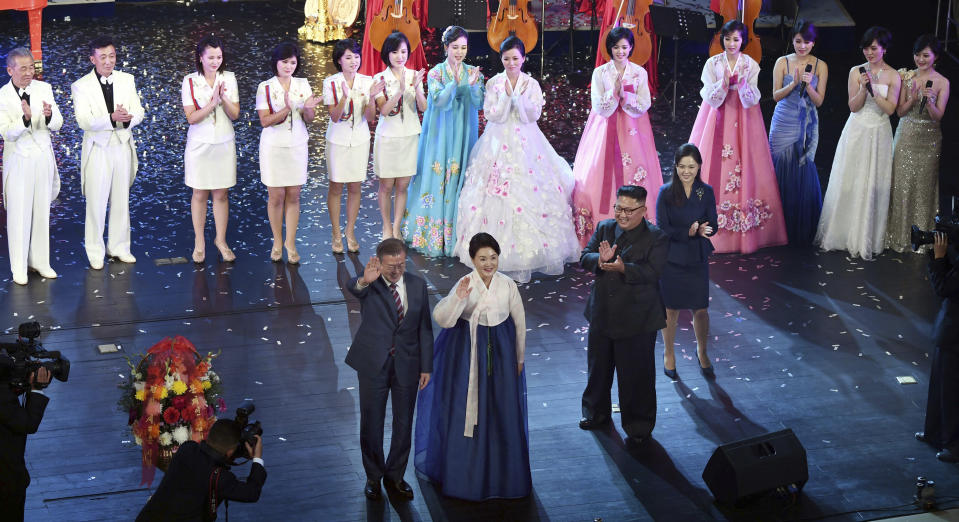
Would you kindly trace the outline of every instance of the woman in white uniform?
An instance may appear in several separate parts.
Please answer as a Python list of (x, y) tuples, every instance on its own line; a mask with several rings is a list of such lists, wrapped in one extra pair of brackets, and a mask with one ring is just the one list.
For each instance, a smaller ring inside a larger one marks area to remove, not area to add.
[(366, 179), (370, 150), (370, 136), (369, 121), (374, 116), (375, 106), (371, 101), (375, 95), (383, 89), (383, 82), (375, 84), (370, 76), (358, 74), (361, 62), (361, 46), (352, 39), (342, 39), (333, 46), (332, 59), (339, 73), (326, 78), (323, 82), (323, 102), (329, 110), (330, 119), (326, 134), (326, 158), (329, 177), (329, 185), (327, 202), (332, 226), (332, 251), (337, 254), (343, 254), (343, 236), (340, 225), (341, 200), (344, 183), (347, 187), (347, 224), (345, 232), (349, 253), (359, 252), (359, 245), (354, 231), (360, 205), (360, 185)]
[[(313, 95), (307, 79), (295, 77), (300, 69), (300, 51), (293, 42), (283, 42), (274, 48), (270, 63), (275, 76), (257, 86), (256, 107), (263, 130), (261, 134), (259, 150), (261, 181), (269, 188), (268, 213), (273, 239), (270, 257), (273, 262), (282, 261), (282, 246), (287, 249), (287, 263), (299, 265), (300, 257), (296, 249), (296, 233), (300, 211), (300, 190), (307, 178), (308, 152), (307, 146), (308, 136), (306, 125), (315, 118), (315, 108), (321, 100)], [(285, 241), (283, 234), (284, 218), (286, 223)]]
[[(405, 67), (409, 54), (409, 40), (403, 33), (396, 31), (388, 36), (381, 47), (381, 59), (388, 68), (374, 76), (374, 81), (384, 83), (385, 89), (376, 96), (375, 100), (379, 115), (373, 152), (375, 174), (379, 179), (378, 198), (383, 225), (382, 239), (392, 237), (402, 239), (401, 230), (402, 218), (406, 208), (408, 184), (416, 171), (417, 151), (421, 126), (418, 112), (426, 111), (427, 103), (423, 85), (425, 69), (414, 71)], [(391, 201), (394, 188), (395, 198), (391, 212)]]
[(208, 201), (212, 195), (216, 235), (214, 241), (223, 261), (231, 262), (236, 259), (226, 240), (229, 210), (228, 189), (236, 184), (236, 155), (233, 123), (239, 115), (237, 82), (234, 73), (222, 70), (225, 65), (222, 39), (209, 34), (200, 40), (195, 50), (196, 72), (184, 77), (181, 92), (182, 103), (189, 126), (184, 156), (185, 184), (193, 189), (191, 208), (196, 243), (192, 254), (193, 263), (202, 264), (205, 259), (205, 229)]

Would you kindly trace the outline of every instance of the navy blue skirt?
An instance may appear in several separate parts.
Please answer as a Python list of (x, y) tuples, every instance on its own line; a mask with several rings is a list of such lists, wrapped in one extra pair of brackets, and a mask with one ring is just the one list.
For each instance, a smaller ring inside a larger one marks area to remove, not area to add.
[(707, 262), (690, 265), (683, 265), (667, 262), (660, 279), (661, 292), (665, 307), (674, 310), (694, 310), (708, 308), (708, 287), (709, 283), (708, 266)]
[(464, 436), (466, 404), (469, 376), (470, 333), (468, 321), (460, 319), (454, 327), (441, 331), (434, 344), (434, 364), (431, 382), (418, 396), (415, 441), (414, 466), (447, 496), (474, 501), (496, 498), (522, 498), (531, 493), (525, 371), (517, 375), (514, 322), (509, 318), (501, 324), (490, 327), (479, 325), (477, 332), (478, 406), (478, 424), (474, 429), (472, 438)]

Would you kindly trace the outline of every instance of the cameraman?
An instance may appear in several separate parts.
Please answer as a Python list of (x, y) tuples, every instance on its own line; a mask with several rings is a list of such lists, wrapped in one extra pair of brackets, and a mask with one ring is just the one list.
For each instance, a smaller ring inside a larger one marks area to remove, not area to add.
[[(177, 520), (182, 521), (204, 521), (215, 520), (217, 506), (224, 500), (233, 500), (241, 502), (257, 502), (266, 478), (262, 457), (262, 438), (257, 434), (255, 445), (245, 444), (248, 455), (252, 455), (252, 467), (246, 482), (239, 481), (229, 469), (231, 460), (240, 442), (241, 429), (234, 420), (222, 419), (214, 423), (205, 441), (198, 443), (191, 441), (183, 443), (175, 454), (165, 475), (159, 486), (137, 517), (136, 522)], [(210, 499), (210, 491), (215, 491), (214, 497)]]
[(46, 368), (42, 367), (30, 374), (29, 380), (31, 391), (27, 394), (24, 402), (19, 401), (21, 392), (4, 383), (0, 383), (0, 507), (0, 521), (23, 521), (26, 492), (30, 479), (25, 463), (24, 455), (27, 435), (36, 433), (49, 400), (40, 390), (50, 382), (51, 374)]
[(934, 327), (935, 350), (932, 360), (924, 431), (916, 433), (916, 438), (941, 450), (936, 454), (939, 460), (952, 463), (959, 462), (959, 259), (954, 246), (949, 246), (946, 234), (936, 231), (932, 258), (929, 263), (929, 276), (936, 294), (944, 299)]

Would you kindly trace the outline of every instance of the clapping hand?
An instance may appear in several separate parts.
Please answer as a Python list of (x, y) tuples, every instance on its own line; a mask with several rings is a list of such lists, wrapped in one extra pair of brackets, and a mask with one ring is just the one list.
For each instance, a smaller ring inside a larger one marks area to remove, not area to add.
[(46, 117), (51, 117), (52, 115), (52, 105), (50, 104), (45, 101), (42, 102), (43, 106), (43, 115)]
[(417, 91), (422, 90), (423, 86), (423, 81), (425, 77), (426, 71), (425, 69), (420, 69), (414, 73), (413, 83)]
[(616, 255), (614, 262), (600, 262), (600, 268), (605, 271), (608, 271), (624, 273), (625, 269), (624, 263), (621, 256)]
[(29, 103), (25, 100), (21, 100), (21, 105), (24, 117), (27, 121), (32, 119), (32, 112)]
[(371, 284), (379, 278), (381, 274), (381, 264), (379, 258), (376, 256), (372, 256), (365, 267), (362, 282), (366, 285)]
[(315, 95), (311, 95), (306, 101), (304, 105), (304, 109), (313, 109), (321, 103), (322, 99), (321, 97)]
[(222, 98), (224, 90), (224, 83), (219, 83), (214, 86), (213, 93), (211, 100), (211, 103), (215, 106), (219, 104)]
[(690, 237), (695, 237), (699, 232), (700, 224), (698, 221), (694, 221), (690, 226), (688, 233), (689, 238)]
[(286, 108), (291, 110), (292, 112), (293, 108), (291, 102), (289, 90), (284, 90), (284, 103)]
[(460, 280), (457, 286), (456, 290), (456, 294), (457, 298), (461, 299), (466, 299), (472, 291), (472, 287), (470, 285), (470, 277), (465, 277)]
[(382, 77), (376, 81), (371, 85), (369, 94), (371, 99), (375, 98), (377, 94), (385, 91), (386, 84), (384, 79)]
[(605, 263), (611, 259), (612, 259), (617, 249), (618, 245), (614, 245), (611, 247), (608, 242), (604, 240), (600, 243), (599, 248), (600, 262)]
[(470, 68), (468, 76), (470, 86), (475, 85), (481, 74), (481, 67), (475, 67), (471, 69)]

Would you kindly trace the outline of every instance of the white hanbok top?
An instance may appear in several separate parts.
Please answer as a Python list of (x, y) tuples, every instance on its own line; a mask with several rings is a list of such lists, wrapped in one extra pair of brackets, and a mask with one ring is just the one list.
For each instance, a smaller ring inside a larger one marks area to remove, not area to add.
[[(222, 84), (226, 85), (224, 96), (234, 103), (239, 103), (239, 99), (236, 79), (233, 72), (217, 72), (214, 86), (210, 86), (202, 74), (195, 72), (184, 77), (181, 89), (182, 106), (187, 107), (191, 106), (198, 110), (204, 108), (212, 99), (215, 88)], [(218, 105), (205, 119), (190, 125), (187, 136), (188, 142), (194, 142), (216, 144), (234, 140), (234, 132), (233, 123), (227, 115), (222, 105)]]
[[(373, 83), (372, 77), (357, 73), (354, 77), (353, 84), (348, 93), (350, 101), (340, 118), (337, 122), (330, 121), (326, 133), (326, 140), (330, 143), (345, 146), (364, 145), (368, 144), (371, 138), (369, 124), (365, 116), (365, 111), (367, 104), (372, 102), (369, 93)], [(328, 106), (338, 105), (342, 99), (343, 93), (342, 86), (346, 81), (343, 73), (338, 73), (323, 80), (323, 103)]]
[[(416, 99), (416, 87), (414, 83), (415, 71), (406, 68), (404, 78), (406, 85), (403, 98), (389, 115), (379, 115), (376, 131), (376, 137), (405, 137), (421, 134), (421, 126)], [(373, 84), (382, 78), (385, 83), (385, 91), (377, 94), (376, 100), (393, 98), (399, 89), (399, 81), (389, 67), (373, 77)]]
[[(512, 316), (516, 333), (516, 355), (518, 364), (524, 362), (526, 329), (524, 306), (516, 284), (512, 279), (496, 271), (487, 289), (478, 271), (474, 270), (459, 280), (453, 287), (448, 296), (442, 299), (433, 309), (433, 318), (441, 328), (452, 328), (461, 317), (469, 322), (471, 345), (465, 428), (464, 436), (472, 437), (474, 428), (478, 423), (478, 370), (476, 362), (476, 335), (478, 325), (495, 326)], [(463, 278), (468, 278), (472, 289), (466, 299), (459, 298), (456, 294), (456, 290)]]
[[(285, 147), (293, 147), (306, 144), (309, 137), (306, 125), (302, 118), (302, 110), (308, 98), (313, 94), (307, 78), (292, 77), (290, 85), (290, 102), (292, 110), (283, 122), (263, 128), (261, 135), (261, 142), (262, 146)], [(256, 99), (256, 110), (269, 110), (271, 115), (285, 107), (284, 95), (285, 91), (278, 78), (275, 76), (258, 84)]]
[[(749, 108), (759, 103), (761, 95), (758, 86), (758, 78), (761, 67), (748, 55), (741, 52), (735, 65), (729, 64), (725, 51), (708, 59), (705, 64), (701, 76), (703, 87), (700, 92), (704, 101), (714, 108), (719, 108), (724, 102), (729, 90), (736, 90), (744, 108)], [(722, 86), (725, 74), (725, 70), (729, 71), (731, 79), (730, 85), (726, 88)], [(736, 80), (746, 77), (746, 82), (741, 89)]]
[(614, 90), (615, 82), (620, 73), (616, 68), (614, 62), (610, 61), (593, 70), (591, 82), (591, 110), (606, 118), (612, 116), (620, 105), (626, 114), (634, 118), (639, 117), (648, 110), (651, 104), (651, 99), (648, 84), (648, 74), (644, 68), (629, 61), (622, 75), (623, 92), (617, 103)]

